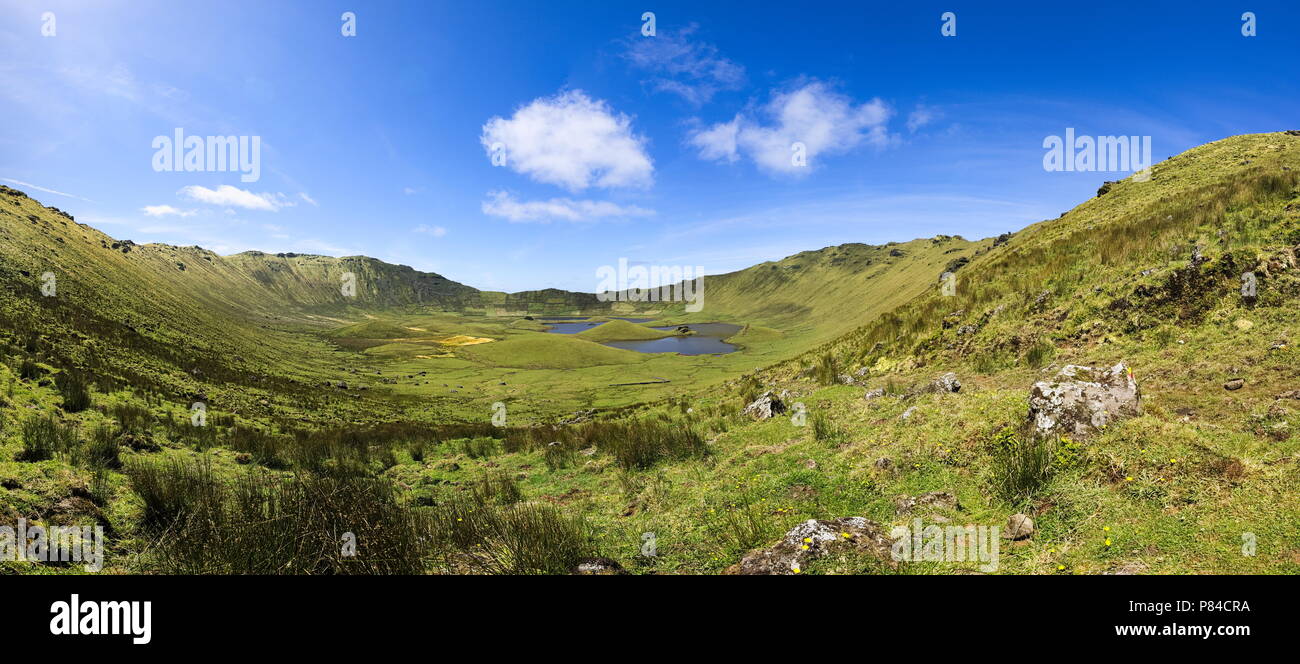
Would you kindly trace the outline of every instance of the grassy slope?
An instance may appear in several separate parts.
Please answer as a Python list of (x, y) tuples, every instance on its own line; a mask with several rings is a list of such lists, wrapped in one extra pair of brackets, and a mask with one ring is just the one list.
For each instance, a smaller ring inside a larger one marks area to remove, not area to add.
[[(785, 417), (751, 424), (734, 415), (744, 400), (740, 385), (644, 413), (701, 428), (712, 435), (712, 461), (663, 464), (653, 471), (621, 473), (599, 458), (569, 470), (540, 471), (540, 452), (492, 458), (492, 465), (525, 476), (525, 495), (561, 502), (594, 522), (609, 555), (636, 561), (641, 532), (656, 532), (660, 555), (644, 571), (717, 573), (752, 546), (769, 541), (801, 520), (861, 514), (891, 526), (911, 521), (895, 512), (894, 497), (936, 490), (954, 491), (962, 508), (932, 513), (960, 524), (1002, 525), (1013, 511), (1031, 511), (1041, 531), (1029, 541), (1003, 546), (1000, 573), (1074, 574), (1126, 570), (1149, 573), (1300, 573), (1300, 504), (1294, 490), (1300, 475), (1299, 403), (1278, 396), (1300, 388), (1300, 366), (1292, 350), (1300, 333), (1300, 279), (1300, 137), (1268, 134), (1232, 138), (1202, 147), (1158, 165), (1152, 183), (1123, 182), (1105, 196), (1087, 201), (1058, 220), (1035, 225), (962, 267), (958, 296), (923, 295), (887, 317), (835, 340), (816, 352), (758, 375), (765, 387), (790, 390), (813, 419), (822, 418), (821, 436)], [(1145, 415), (1116, 424), (1055, 460), (1056, 475), (1028, 501), (1004, 499), (996, 494), (994, 436), (1024, 422), (1028, 388), (1038, 376), (1068, 362), (1108, 365), (1123, 360), (1135, 368), (1145, 396)], [(857, 386), (822, 387), (800, 374), (827, 349), (844, 369), (872, 367), (868, 384), (900, 390), (954, 369), (964, 382), (962, 393), (864, 401)], [(463, 469), (454, 473), (403, 466), (393, 471), (462, 479), (475, 476), (486, 462), (459, 458)], [(1260, 300), (1249, 306), (1238, 296), (1239, 273), (1254, 268), (1260, 280)], [(820, 562), (808, 572), (851, 572), (873, 568), (866, 560)], [(974, 565), (925, 562), (904, 571), (946, 573)], [(1222, 383), (1233, 376), (1245, 376), (1248, 387), (1229, 393)], [(1243, 535), (1257, 538), (1255, 556), (1242, 555)], [(1200, 245), (1204, 261), (1190, 266), (1193, 245)], [(890, 470), (874, 468), (881, 456), (894, 460)]]
[(687, 314), (680, 303), (669, 307), (662, 314), (670, 322), (704, 322), (713, 321), (751, 323), (777, 329), (808, 344), (818, 343), (837, 336), (912, 299), (935, 285), (948, 263), (963, 257), (969, 258), (992, 244), (992, 240), (969, 242), (953, 235), (885, 245), (845, 244), (797, 254), (778, 261), (766, 262), (735, 272), (705, 278), (703, 311)]
[(673, 333), (654, 329), (650, 327), (629, 322), (615, 319), (578, 333), (574, 336), (597, 343), (613, 341), (650, 340), (673, 336)]
[[(764, 306), (733, 277), (710, 289), (706, 318), (755, 323), (735, 338), (754, 340), (746, 354), (691, 359), (636, 355), (633, 365), (603, 364), (570, 370), (524, 370), (476, 362), (475, 354), (517, 340), (521, 347), (558, 342), (512, 320), (419, 313), (396, 322), (441, 335), (473, 330), (500, 340), (459, 349), (450, 357), (393, 364), (405, 376), (388, 397), (361, 401), (371, 417), (398, 403), (488, 418), (492, 400), (532, 400), (542, 410), (673, 397), (641, 414), (707, 432), (714, 455), (708, 460), (663, 463), (651, 471), (619, 472), (603, 454), (551, 472), (538, 450), (474, 460), (449, 447), (420, 462), (404, 454), (385, 474), (416, 495), (442, 482), (470, 483), (490, 470), (521, 476), (526, 497), (559, 504), (591, 521), (605, 554), (636, 561), (642, 532), (657, 532), (660, 555), (647, 569), (668, 572), (717, 572), (802, 519), (861, 514), (888, 524), (905, 522), (893, 509), (894, 496), (943, 489), (957, 493), (962, 509), (940, 513), (958, 523), (1001, 524), (1012, 510), (1032, 510), (1042, 531), (1027, 543), (1004, 547), (1002, 573), (1091, 573), (1132, 566), (1152, 572), (1300, 572), (1296, 459), (1300, 456), (1295, 401), (1275, 398), (1300, 384), (1292, 347), (1299, 334), (1296, 250), (1300, 250), (1300, 138), (1271, 133), (1218, 141), (1156, 166), (1153, 183), (1125, 182), (1058, 219), (1028, 228), (1002, 247), (962, 245), (974, 259), (961, 269), (958, 296), (944, 299), (932, 290), (948, 258), (943, 242), (917, 241), (895, 267), (914, 272), (914, 281), (883, 273), (903, 307), (839, 337), (877, 311), (868, 290), (840, 294), (842, 315), (827, 317), (836, 300), (793, 273), (785, 281), (803, 296), (789, 298), (757, 268), (737, 273), (772, 300), (810, 307), (793, 315)], [(37, 356), (132, 367), (164, 387), (199, 388), (186, 355), (167, 355), (166, 348), (187, 348), (212, 363), (205, 375), (236, 367), (222, 391), (243, 411), (260, 397), (305, 399), (297, 411), (344, 421), (363, 407), (318, 389), (293, 395), (291, 385), (239, 381), (258, 370), (308, 380), (374, 365), (385, 345), (347, 354), (299, 333), (302, 327), (347, 324), (283, 311), (278, 297), (235, 297), (260, 291), (257, 281), (194, 250), (135, 247), (129, 255), (100, 247), (98, 232), (70, 223), (28, 199), (0, 198), (7, 340), (17, 344), (27, 329), (40, 329)], [(1040, 369), (1069, 362), (1110, 364), (1123, 359), (1135, 368), (1147, 399), (1146, 415), (1112, 426), (1059, 461), (1057, 475), (1028, 502), (996, 497), (994, 435), (1023, 421), (1026, 392)], [(59, 461), (13, 462), (18, 438), (8, 426), (0, 436), (0, 475), (20, 487), (0, 489), (0, 501), (10, 513), (44, 513), (87, 477)], [(840, 369), (870, 368), (870, 385), (905, 387), (951, 368), (966, 384), (961, 394), (863, 401), (859, 387), (820, 387), (801, 373), (827, 351)], [(754, 386), (791, 390), (821, 427), (796, 426), (788, 417), (750, 424), (736, 414)], [(60, 401), (47, 381), (14, 380), (5, 366), (7, 418), (24, 405), (52, 411)], [(138, 507), (115, 474), (115, 498), (105, 505), (108, 519), (128, 530)], [(593, 386), (628, 380), (630, 370), (643, 377), (677, 372), (691, 380), (611, 392)], [(1247, 268), (1260, 275), (1260, 301), (1246, 306), (1236, 292), (1238, 274)], [(59, 298), (39, 298), (35, 278), (47, 268), (61, 273)], [(801, 266), (827, 277), (840, 267), (825, 249)], [(774, 364), (743, 383), (697, 391), (743, 369)], [(809, 572), (867, 570), (865, 561), (837, 560), (815, 565)], [(1258, 536), (1258, 555), (1241, 556), (1241, 534)], [(949, 572), (962, 565), (911, 566), (905, 572)], [(1245, 376), (1247, 388), (1225, 393), (1223, 379)], [(208, 452), (223, 469), (234, 468), (227, 449)], [(813, 339), (827, 342), (814, 352), (785, 363)], [(883, 455), (894, 459), (894, 470), (877, 470), (872, 462)], [(88, 427), (102, 416), (90, 410), (78, 417)], [(1200, 245), (1204, 260), (1189, 264), (1192, 245)], [(96, 400), (133, 400), (114, 392)], [(211, 288), (227, 279), (241, 288)], [(166, 445), (162, 455), (189, 454)]]

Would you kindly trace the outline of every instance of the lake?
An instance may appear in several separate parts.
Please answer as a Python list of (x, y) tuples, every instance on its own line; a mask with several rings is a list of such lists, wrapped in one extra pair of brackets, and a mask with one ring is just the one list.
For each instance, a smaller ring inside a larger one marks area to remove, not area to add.
[[(737, 347), (722, 340), (740, 331), (743, 326), (725, 323), (699, 323), (687, 325), (696, 334), (685, 336), (675, 336), (649, 340), (619, 341), (604, 342), (603, 345), (646, 353), (678, 353), (684, 355), (724, 354), (736, 351)], [(561, 334), (574, 334), (594, 327), (599, 323), (578, 322), (576, 323), (551, 323), (547, 332)], [(673, 332), (679, 326), (660, 326), (651, 329)], [(637, 323), (647, 322), (652, 319), (622, 318), (630, 322)]]

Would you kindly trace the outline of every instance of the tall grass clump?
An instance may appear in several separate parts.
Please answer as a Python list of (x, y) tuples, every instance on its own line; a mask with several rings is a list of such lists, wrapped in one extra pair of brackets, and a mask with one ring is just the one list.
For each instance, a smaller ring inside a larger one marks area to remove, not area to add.
[(63, 399), (63, 411), (70, 413), (82, 412), (91, 406), (91, 398), (88, 382), (83, 374), (79, 372), (65, 370), (56, 377), (56, 386)]
[(821, 442), (835, 443), (841, 441), (844, 436), (844, 432), (835, 424), (824, 410), (818, 410), (809, 418), (814, 440)]
[(666, 459), (680, 460), (707, 456), (709, 452), (702, 436), (691, 427), (682, 423), (669, 423), (647, 420), (633, 420), (624, 422), (601, 422), (595, 432), (597, 449), (613, 456), (620, 467), (626, 470), (651, 468), (660, 461)]
[(56, 453), (74, 454), (77, 446), (77, 431), (74, 424), (64, 424), (52, 413), (43, 416), (39, 415), (32, 416), (24, 420), (20, 427), (20, 436), (22, 447), (18, 455), (20, 460), (32, 462), (52, 459)]
[(574, 465), (577, 460), (577, 453), (572, 444), (566, 441), (555, 441), (547, 444), (543, 449), (543, 455), (544, 461), (551, 472)]
[(1029, 500), (1050, 480), (1053, 473), (1052, 464), (1055, 452), (1053, 441), (1024, 433), (1018, 435), (1016, 431), (1009, 428), (1000, 431), (992, 442), (992, 469), (991, 482), (994, 493), (1009, 504), (1016, 505)]
[(91, 468), (119, 469), (123, 466), (120, 457), (120, 447), (113, 426), (106, 424), (101, 424), (92, 431), (91, 435), (80, 456), (82, 461)]
[(741, 503), (724, 505), (709, 511), (709, 526), (716, 538), (730, 554), (745, 552), (767, 544), (780, 533), (770, 517), (759, 504), (747, 500)]
[(430, 521), (401, 502), (389, 481), (347, 473), (306, 474), (285, 480), (258, 470), (251, 470), (228, 488), (218, 492), (210, 508), (194, 513), (160, 538), (150, 559), (158, 572), (174, 574), (421, 574), (425, 571), (432, 553)]
[(489, 474), (477, 483), (475, 489), (479, 494), (483, 502), (489, 502), (504, 505), (510, 505), (523, 501), (524, 495), (516, 479), (505, 472), (497, 472)]
[(472, 438), (465, 438), (455, 442), (455, 449), (468, 457), (476, 459), (486, 458), (492, 456), (497, 453), (499, 448), (497, 440), (489, 437), (476, 437)]
[(481, 574), (568, 574), (583, 560), (599, 556), (590, 527), (580, 515), (568, 515), (550, 504), (524, 503), (507, 506), (494, 505), (472, 494), (444, 502), (432, 511), (433, 528), (443, 565), (450, 571)]
[(210, 514), (220, 508), (221, 490), (214, 477), (210, 460), (205, 458), (192, 460), (173, 458), (166, 461), (134, 460), (125, 466), (125, 472), (130, 478), (133, 489), (143, 502), (142, 527), (154, 533), (179, 530), (184, 527), (189, 518), (196, 514)]
[(830, 352), (825, 352), (819, 356), (813, 367), (812, 375), (816, 382), (822, 385), (833, 385), (837, 383), (839, 374), (834, 357)]

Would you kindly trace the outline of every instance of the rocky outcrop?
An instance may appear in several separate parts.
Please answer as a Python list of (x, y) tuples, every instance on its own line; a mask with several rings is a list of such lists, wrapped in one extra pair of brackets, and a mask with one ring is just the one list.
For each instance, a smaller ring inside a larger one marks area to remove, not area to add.
[(937, 378), (931, 385), (931, 390), (935, 392), (946, 393), (954, 393), (959, 392), (961, 388), (961, 384), (954, 372), (948, 372)]
[(759, 420), (768, 419), (774, 416), (786, 412), (786, 405), (771, 391), (767, 391), (754, 401), (744, 408), (742, 414), (747, 415)]
[(824, 555), (835, 553), (862, 552), (875, 556), (891, 567), (897, 567), (890, 554), (893, 541), (879, 525), (862, 517), (843, 517), (831, 520), (808, 520), (794, 527), (781, 540), (771, 547), (752, 551), (744, 556), (741, 561), (726, 570), (726, 574), (753, 575), (785, 575), (801, 573), (809, 562)]
[(1029, 419), (1031, 428), (1038, 436), (1061, 435), (1083, 437), (1121, 418), (1140, 415), (1140, 394), (1136, 380), (1128, 367), (1121, 362), (1108, 370), (1076, 365), (1065, 366), (1052, 380), (1035, 383), (1029, 395)]

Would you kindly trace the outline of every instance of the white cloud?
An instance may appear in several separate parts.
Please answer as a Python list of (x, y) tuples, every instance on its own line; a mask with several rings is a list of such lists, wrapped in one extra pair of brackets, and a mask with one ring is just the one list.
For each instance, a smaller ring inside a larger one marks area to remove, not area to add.
[(914, 110), (909, 114), (906, 124), (909, 131), (913, 133), (930, 123), (939, 118), (942, 114), (932, 107), (928, 107), (919, 103)]
[(482, 203), (483, 214), (505, 218), (512, 222), (526, 222), (535, 221), (548, 222), (553, 220), (574, 221), (591, 221), (609, 218), (645, 217), (654, 215), (654, 211), (634, 206), (622, 206), (608, 201), (576, 200), (565, 198), (553, 198), (546, 200), (520, 201), (508, 192), (496, 191), (489, 193), (489, 199)]
[(737, 144), (737, 137), (740, 127), (742, 118), (738, 115), (730, 122), (716, 124), (709, 128), (696, 131), (689, 136), (688, 142), (699, 149), (701, 158), (708, 160), (734, 162), (738, 159)]
[(430, 235), (436, 238), (444, 237), (447, 233), (447, 229), (440, 226), (430, 226), (423, 224), (421, 224), (414, 228), (413, 232)]
[(198, 213), (194, 210), (182, 210), (169, 205), (154, 205), (142, 207), (142, 211), (148, 216), (160, 216), (174, 215), (182, 217), (190, 217)]
[(697, 27), (694, 23), (675, 33), (662, 31), (653, 38), (647, 38), (637, 35), (630, 40), (624, 57), (637, 67), (655, 74), (646, 82), (656, 90), (676, 94), (695, 106), (707, 103), (720, 90), (739, 90), (745, 84), (745, 68), (720, 55), (715, 46), (690, 39)]
[(422, 192), (424, 189), (424, 187), (420, 187), (416, 188), (407, 186), (409, 187), (404, 187), (403, 192), (406, 195), (413, 195)]
[(319, 207), (319, 204), (310, 196), (304, 192), (300, 192), (299, 197), (304, 201), (315, 207)]
[(511, 118), (493, 117), (483, 127), (480, 139), (490, 159), (497, 145), (505, 157), (506, 166), (539, 182), (558, 185), (576, 192), (592, 186), (603, 188), (650, 186), (653, 179), (653, 164), (644, 147), (645, 139), (632, 133), (630, 116), (613, 111), (605, 101), (592, 99), (580, 90), (573, 90), (548, 98), (540, 98), (517, 110)]
[[(759, 110), (766, 117), (767, 123), (742, 114), (730, 121), (694, 131), (688, 137), (688, 142), (699, 149), (701, 158), (720, 161), (735, 161), (739, 153), (748, 156), (763, 170), (773, 173), (797, 175), (806, 172), (815, 165), (817, 156), (846, 153), (862, 145), (886, 147), (892, 140), (886, 125), (894, 111), (879, 98), (860, 104), (820, 82), (811, 82), (791, 91), (774, 93), (771, 100)], [(807, 166), (797, 166), (792, 158), (793, 147), (796, 142), (804, 144)]]
[(199, 202), (226, 207), (238, 207), (253, 210), (270, 211), (274, 212), (286, 207), (292, 207), (297, 205), (281, 193), (264, 193), (258, 194), (229, 185), (221, 185), (215, 190), (196, 185), (190, 185), (181, 189), (178, 194)]

